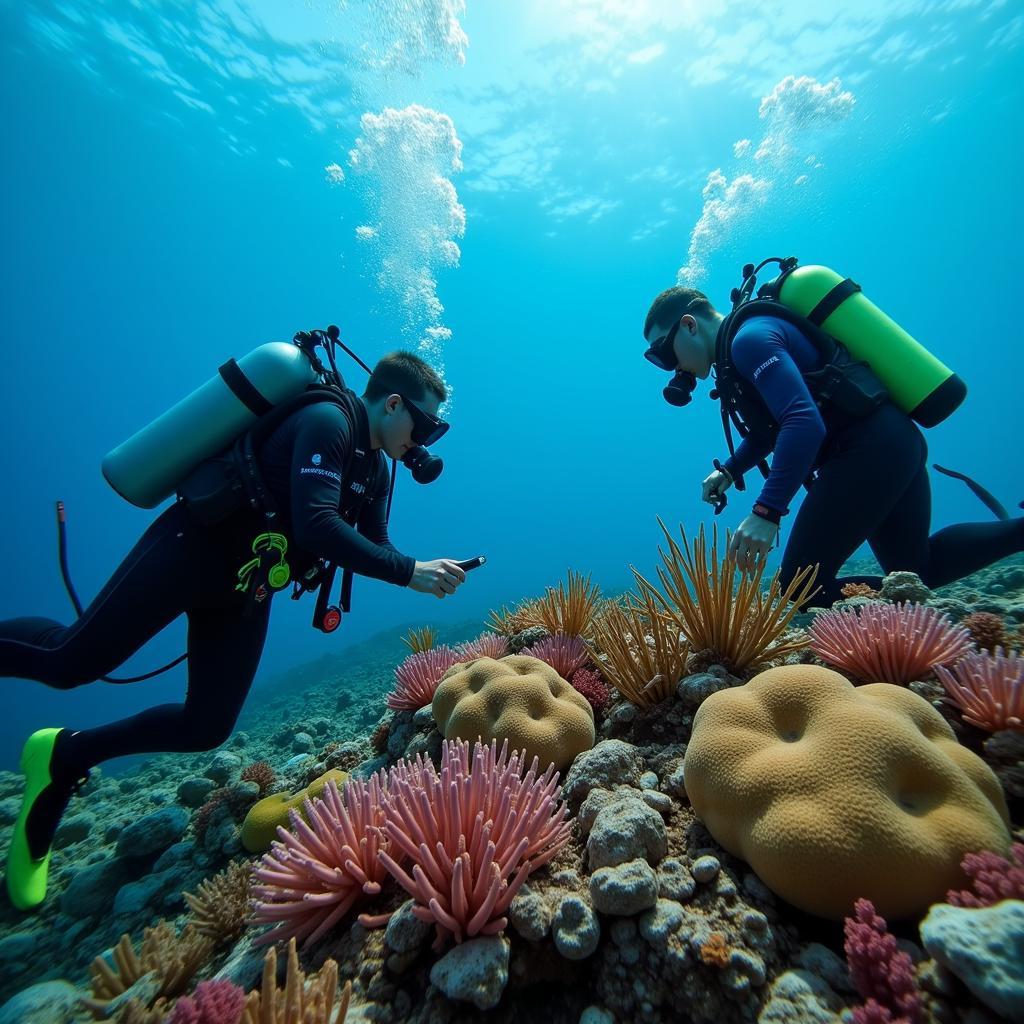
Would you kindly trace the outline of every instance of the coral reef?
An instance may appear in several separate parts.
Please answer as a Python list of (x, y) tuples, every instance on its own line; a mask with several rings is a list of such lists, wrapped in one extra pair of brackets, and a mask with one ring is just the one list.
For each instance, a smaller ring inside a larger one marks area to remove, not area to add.
[(811, 648), (822, 659), (864, 681), (904, 685), (930, 672), (937, 665), (956, 661), (970, 651), (970, 637), (965, 627), (953, 625), (947, 616), (923, 605), (871, 603), (858, 609), (829, 610), (816, 616), (810, 628)]
[(579, 668), (572, 676), (570, 680), (571, 685), (586, 698), (592, 709), (596, 718), (607, 707), (610, 697), (609, 689), (603, 682), (597, 672), (586, 668)]
[(1003, 616), (988, 612), (974, 612), (961, 619), (961, 624), (967, 629), (978, 648), (993, 653), (996, 646), (1008, 647), (1008, 634)]
[(184, 900), (192, 912), (193, 922), (198, 933), (210, 937), (218, 944), (236, 939), (247, 925), (249, 890), (252, 874), (252, 865), (246, 861), (235, 861), (211, 879), (203, 880), (196, 893), (184, 893)]
[(978, 728), (991, 732), (1006, 730), (1024, 731), (1024, 658), (1014, 651), (1006, 655), (997, 646), (994, 656), (983, 653), (969, 653), (949, 669), (936, 665), (936, 672), (951, 701), (962, 711), (964, 721)]
[(527, 758), (537, 757), (544, 768), (551, 764), (562, 772), (580, 752), (594, 746), (595, 730), (593, 713), (586, 699), (544, 662), (528, 656), (512, 655), (499, 661), (483, 658), (451, 668), (439, 684), (432, 703), (433, 715), (442, 736), (450, 740), (459, 738), (471, 742), (479, 738), (484, 742), (508, 740), (514, 750), (525, 749)]
[(536, 658), (550, 665), (558, 675), (567, 680), (579, 669), (585, 665), (589, 658), (588, 650), (582, 638), (576, 635), (569, 635), (558, 633), (545, 638), (522, 650), (522, 655)]
[(275, 773), (267, 761), (261, 760), (252, 763), (242, 770), (239, 777), (240, 781), (248, 781), (255, 782), (259, 788), (259, 795), (263, 796), (274, 787), (276, 779)]
[(410, 655), (395, 671), (396, 687), (387, 697), (387, 706), (396, 710), (417, 710), (431, 703), (439, 681), (448, 669), (462, 660), (460, 653), (445, 645)]
[(1024, 843), (1016, 842), (1011, 847), (1010, 860), (992, 851), (984, 851), (968, 854), (962, 864), (963, 871), (970, 879), (972, 890), (951, 891), (946, 894), (946, 901), (954, 906), (975, 908), (993, 905), (1005, 899), (1024, 900)]

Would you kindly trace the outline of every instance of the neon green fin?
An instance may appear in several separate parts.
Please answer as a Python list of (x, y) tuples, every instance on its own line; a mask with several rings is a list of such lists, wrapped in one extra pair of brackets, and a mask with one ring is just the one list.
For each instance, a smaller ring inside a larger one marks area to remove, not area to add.
[(51, 781), (49, 766), (56, 737), (62, 731), (59, 727), (36, 730), (26, 741), (21, 752), (20, 767), (25, 777), (25, 788), (21, 809), (14, 827), (7, 859), (6, 878), (7, 889), (12, 903), (18, 910), (28, 910), (42, 903), (45, 898), (51, 850), (39, 861), (31, 860), (25, 829), (26, 819), (37, 796)]

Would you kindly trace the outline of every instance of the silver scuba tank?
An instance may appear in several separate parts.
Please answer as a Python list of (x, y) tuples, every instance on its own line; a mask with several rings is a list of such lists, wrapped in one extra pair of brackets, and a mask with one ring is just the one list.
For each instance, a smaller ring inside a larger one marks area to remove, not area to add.
[(178, 484), (201, 462), (223, 450), (255, 420), (276, 405), (300, 393), (320, 378), (306, 351), (295, 343), (271, 342), (259, 346), (237, 361), (232, 359), (219, 368), (219, 373), (108, 453), (102, 461), (102, 471), (109, 484), (130, 503), (143, 508), (152, 508), (174, 493)]

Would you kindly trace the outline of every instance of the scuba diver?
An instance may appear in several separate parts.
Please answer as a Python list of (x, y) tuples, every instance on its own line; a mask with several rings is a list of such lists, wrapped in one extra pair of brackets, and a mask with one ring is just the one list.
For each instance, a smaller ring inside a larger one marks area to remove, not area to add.
[[(429, 482), (441, 472), (441, 460), (425, 451), (449, 429), (437, 415), (447, 389), (429, 364), (410, 352), (392, 352), (378, 361), (361, 396), (345, 387), (334, 362), (337, 327), (324, 332), (297, 333), (294, 346), (275, 341), (221, 367), (218, 376), (106, 457), (103, 472), (121, 494), (138, 504), (151, 507), (176, 490), (178, 498), (155, 518), (89, 606), (82, 610), (66, 573), (62, 507), (58, 503), (62, 570), (80, 617), (70, 626), (35, 616), (0, 621), (0, 676), (30, 679), (66, 690), (100, 679), (127, 683), (139, 680), (106, 676), (182, 613), (186, 614), (188, 686), (184, 703), (158, 705), (129, 718), (92, 729), (46, 728), (30, 735), (20, 757), (27, 784), (7, 860), (7, 888), (14, 906), (26, 910), (44, 901), (53, 836), (70, 799), (89, 778), (89, 768), (113, 757), (150, 752), (207, 751), (226, 741), (243, 706), (261, 658), (273, 594), (293, 582), (296, 596), (318, 589), (314, 626), (326, 633), (338, 627), (342, 610), (328, 602), (336, 565), (343, 567), (342, 606), (347, 611), (352, 573), (444, 598), (454, 593), (481, 558), (460, 562), (449, 558), (420, 561), (394, 548), (387, 531), (396, 462), (389, 473), (385, 456), (404, 462), (419, 482)], [(250, 426), (233, 443), (180, 477), (182, 452), (201, 439), (207, 452), (231, 441), (242, 421)], [(331, 371), (313, 355), (317, 344), (328, 349)], [(159, 482), (143, 478), (162, 462), (167, 468)], [(178, 444), (166, 445), (168, 418)], [(284, 397), (280, 387), (293, 375)]]
[[(795, 257), (745, 265), (742, 286), (732, 292), (733, 310), (723, 317), (700, 290), (672, 286), (655, 297), (645, 319), (646, 359), (673, 376), (663, 395), (674, 406), (688, 405), (697, 382), (714, 370), (716, 386), (709, 397), (719, 400), (730, 456), (703, 480), (701, 497), (722, 512), (729, 487), (744, 489), (743, 475), (757, 464), (766, 483), (732, 537), (729, 550), (742, 571), (753, 573), (778, 540), (782, 521), (802, 483), (807, 489), (782, 556), (779, 580), (784, 589), (801, 568), (819, 563), (818, 590), (806, 603), (825, 607), (842, 598), (841, 587), (852, 582), (880, 587), (881, 576), (836, 576), (844, 563), (866, 540), (885, 573), (900, 570), (915, 572), (930, 589), (952, 582), (1024, 549), (1024, 517), (1010, 518), (994, 498), (964, 475), (938, 469), (966, 481), (1002, 521), (957, 524), (930, 534), (931, 496), (926, 464), (928, 446), (918, 425), (931, 426), (947, 417), (967, 395), (963, 382), (865, 297), (858, 284), (822, 266), (799, 266)], [(768, 263), (779, 263), (780, 276), (754, 292), (757, 272)], [(730, 424), (735, 426), (743, 441), (734, 449)], [(774, 451), (771, 467), (763, 460)]]

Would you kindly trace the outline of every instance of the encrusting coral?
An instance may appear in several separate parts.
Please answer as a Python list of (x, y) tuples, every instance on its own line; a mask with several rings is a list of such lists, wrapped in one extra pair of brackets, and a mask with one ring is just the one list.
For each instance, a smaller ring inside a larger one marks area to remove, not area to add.
[(301, 940), (304, 949), (322, 937), (364, 898), (378, 894), (387, 875), (377, 855), (389, 843), (381, 830), (386, 816), (383, 801), (385, 774), (381, 771), (367, 780), (353, 779), (344, 784), (344, 797), (332, 779), (319, 797), (305, 802), (308, 824), (292, 809), (290, 831), (281, 829), (270, 850), (253, 869), (251, 923), (274, 923), (274, 927), (256, 939), (257, 945), (292, 937)]
[(484, 742), (508, 740), (514, 749), (525, 749), (528, 758), (537, 757), (544, 768), (553, 763), (557, 771), (564, 771), (578, 754), (594, 746), (595, 728), (593, 713), (587, 700), (546, 663), (530, 656), (512, 655), (498, 661), (488, 658), (454, 666), (439, 683), (432, 702), (433, 715), (439, 731), (448, 741), (458, 738), (471, 742), (479, 738)]
[(211, 937), (218, 944), (231, 941), (239, 936), (246, 926), (248, 910), (249, 888), (252, 876), (252, 866), (247, 860), (233, 862), (211, 879), (203, 880), (195, 894), (187, 892), (183, 894), (186, 903), (192, 912), (192, 919), (198, 933)]
[(267, 850), (277, 836), (279, 827), (288, 827), (293, 812), (304, 812), (307, 800), (321, 794), (330, 781), (340, 785), (348, 778), (348, 774), (338, 769), (331, 769), (320, 776), (303, 789), (293, 795), (286, 791), (268, 796), (256, 803), (248, 812), (242, 824), (240, 839), (243, 847), (250, 853), (261, 853)]
[(955, 626), (945, 614), (925, 605), (903, 603), (896, 605), (873, 603), (857, 609), (830, 610), (817, 615), (810, 627), (811, 649), (822, 659), (864, 681), (904, 685), (930, 673), (936, 665), (955, 662), (971, 650), (970, 636), (964, 626)]
[(885, 916), (902, 917), (920, 912), (964, 880), (960, 863), (966, 853), (978, 850), (1009, 851), (1009, 815), (1004, 795), (995, 774), (978, 756), (959, 744), (945, 719), (928, 702), (904, 687), (876, 683), (858, 687), (836, 672), (812, 664), (770, 668), (745, 685), (712, 693), (696, 712), (684, 762), (684, 785), (694, 810), (717, 841), (730, 852), (747, 861), (767, 886), (804, 911), (838, 920), (848, 913), (859, 896), (869, 898)]
[(592, 656), (603, 677), (632, 704), (642, 707), (658, 704), (672, 695), (679, 680), (685, 675), (689, 649), (674, 621), (660, 614), (650, 594), (646, 592), (639, 597), (629, 594), (625, 605), (610, 602), (595, 619), (592, 641), (588, 641)]
[(114, 968), (102, 957), (95, 957), (90, 969), (92, 995), (98, 1000), (111, 1000), (123, 994), (145, 974), (155, 970), (159, 979), (158, 996), (173, 997), (184, 993), (190, 981), (210, 955), (214, 947), (214, 940), (200, 933), (194, 924), (188, 923), (179, 936), (169, 922), (161, 921), (158, 925), (144, 929), (142, 946), (138, 954), (129, 935), (124, 934), (112, 951)]
[(937, 665), (935, 670), (952, 703), (959, 707), (966, 722), (978, 728), (991, 732), (1006, 730), (1024, 731), (1024, 659), (1014, 651), (1005, 656), (1001, 648), (997, 647), (994, 656), (983, 653), (969, 653), (949, 669)]
[(307, 979), (297, 962), (296, 941), (293, 936), (288, 942), (286, 979), (284, 990), (277, 987), (277, 956), (275, 948), (268, 949), (264, 962), (261, 988), (249, 993), (239, 1024), (343, 1024), (347, 1014), (351, 993), (351, 982), (346, 982), (336, 1014), (334, 1008), (338, 978), (338, 966), (335, 960), (327, 959), (317, 972)]
[(726, 554), (719, 562), (717, 525), (712, 536), (711, 562), (709, 567), (703, 524), (691, 550), (681, 526), (682, 545), (678, 544), (659, 516), (658, 521), (668, 543), (668, 553), (659, 548), (663, 564), (656, 570), (665, 592), (664, 596), (631, 565), (637, 584), (678, 624), (694, 653), (705, 652), (737, 676), (806, 646), (805, 640), (781, 641), (792, 619), (814, 592), (817, 566), (800, 569), (784, 590), (780, 588), (778, 571), (772, 577), (766, 592), (760, 588), (765, 563), (761, 559), (754, 574), (740, 572), (736, 559)]
[(404, 852), (412, 862), (411, 873), (387, 851), (380, 852), (380, 861), (417, 903), (411, 912), (421, 920), (436, 925), (436, 951), (449, 939), (459, 942), (504, 931), (508, 905), (530, 873), (553, 858), (569, 839), (570, 828), (553, 765), (540, 775), (536, 757), (524, 776), (525, 755), (516, 751), (509, 756), (507, 740), (498, 751), (497, 743), (471, 745), (461, 740), (443, 742), (440, 771), (419, 755), (414, 762), (400, 761), (389, 776), (383, 830), (391, 842), (389, 849)]

